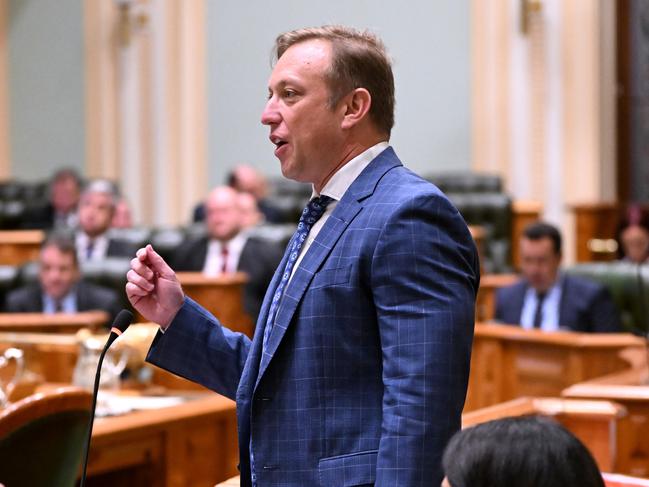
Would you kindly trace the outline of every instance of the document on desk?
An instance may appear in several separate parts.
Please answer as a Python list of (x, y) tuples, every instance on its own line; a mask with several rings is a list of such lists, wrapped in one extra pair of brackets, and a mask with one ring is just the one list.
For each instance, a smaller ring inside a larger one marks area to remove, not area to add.
[(104, 391), (100, 391), (98, 397), (98, 404), (96, 414), (99, 417), (125, 414), (132, 411), (157, 409), (174, 406), (185, 402), (188, 398), (179, 396), (152, 396), (122, 395)]

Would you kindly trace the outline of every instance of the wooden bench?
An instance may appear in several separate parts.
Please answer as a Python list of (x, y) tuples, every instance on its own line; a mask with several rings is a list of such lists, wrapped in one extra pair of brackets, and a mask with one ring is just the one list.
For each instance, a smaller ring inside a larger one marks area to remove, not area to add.
[(538, 330), (528, 330), (515, 326), (488, 324), (476, 324), (468, 392), (465, 412), (500, 403), (520, 396), (558, 396), (567, 387), (573, 384), (629, 368), (631, 364), (620, 354), (628, 349), (644, 350), (644, 340), (630, 334), (595, 334), (571, 332), (559, 332), (549, 333)]

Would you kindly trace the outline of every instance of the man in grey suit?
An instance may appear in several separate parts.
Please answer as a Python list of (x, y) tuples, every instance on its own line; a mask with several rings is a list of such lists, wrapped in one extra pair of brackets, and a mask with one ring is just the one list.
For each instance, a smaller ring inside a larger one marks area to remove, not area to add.
[(93, 310), (103, 310), (109, 313), (111, 322), (121, 308), (117, 294), (113, 290), (101, 287), (88, 282), (81, 282), (74, 243), (67, 236), (53, 235), (48, 238), (42, 246), (39, 259), (39, 282), (12, 291), (7, 297), (5, 312), (17, 312), (54, 313), (61, 312), (70, 313)]
[(208, 196), (205, 203), (207, 235), (184, 242), (175, 252), (172, 267), (178, 271), (201, 271), (207, 275), (217, 275), (225, 273), (240, 272), (247, 274), (248, 280), (244, 292), (244, 309), (256, 321), (267, 288), (282, 257), (282, 250), (276, 243), (252, 236), (243, 228), (244, 216), (240, 207), (240, 194), (230, 187), (215, 187)]

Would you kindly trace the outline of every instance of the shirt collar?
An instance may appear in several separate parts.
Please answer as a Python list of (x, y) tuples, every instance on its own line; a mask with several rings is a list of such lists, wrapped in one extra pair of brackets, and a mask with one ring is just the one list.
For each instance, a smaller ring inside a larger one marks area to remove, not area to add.
[(226, 246), (230, 252), (238, 251), (244, 247), (248, 238), (248, 234), (246, 232), (242, 231), (226, 242), (223, 242), (216, 239), (210, 239), (209, 241), (210, 245), (214, 245), (221, 249)]
[[(382, 152), (389, 147), (388, 141), (383, 141), (369, 148), (349, 161), (336, 172), (333, 175), (323, 188), (320, 194), (328, 196), (337, 201), (339, 201), (354, 181), (369, 164), (374, 159)], [(319, 196), (314, 187), (311, 198)]]

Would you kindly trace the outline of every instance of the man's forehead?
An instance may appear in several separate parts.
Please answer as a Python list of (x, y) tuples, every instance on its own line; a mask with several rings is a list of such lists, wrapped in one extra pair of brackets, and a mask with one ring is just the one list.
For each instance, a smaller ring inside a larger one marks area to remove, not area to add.
[(554, 254), (554, 243), (550, 237), (543, 237), (536, 239), (531, 239), (524, 237), (521, 240), (521, 247), (525, 250), (530, 251), (534, 250), (539, 251), (550, 251)]
[(275, 83), (281, 83), (290, 80), (291, 75), (296, 76), (304, 72), (315, 71), (320, 72), (324, 67), (328, 66), (331, 52), (331, 42), (320, 39), (313, 39), (298, 43), (288, 48), (279, 59), (276, 64), (271, 75), (271, 80)]

